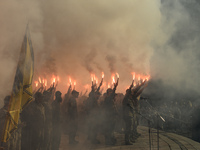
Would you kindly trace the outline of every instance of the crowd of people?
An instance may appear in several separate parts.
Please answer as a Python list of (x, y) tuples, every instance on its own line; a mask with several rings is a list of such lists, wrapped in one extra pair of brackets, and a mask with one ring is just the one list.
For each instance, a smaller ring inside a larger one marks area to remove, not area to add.
[[(136, 140), (140, 135), (137, 131), (137, 127), (139, 124), (144, 125), (148, 125), (146, 120), (151, 120), (151, 126), (157, 128), (158, 114), (162, 121), (159, 124), (159, 128), (165, 130), (171, 128), (175, 130), (179, 128), (181, 124), (184, 129), (189, 127), (180, 123), (181, 117), (181, 109), (173, 109), (173, 113), (168, 113), (171, 109), (165, 104), (154, 109), (149, 103), (142, 100), (141, 94), (148, 84), (147, 79), (134, 85), (134, 80), (126, 91), (125, 95), (121, 93), (115, 93), (118, 85), (119, 79), (113, 84), (113, 88), (108, 88), (106, 93), (102, 94), (100, 90), (103, 80), (100, 83), (98, 87), (97, 84), (92, 84), (90, 93), (86, 97), (86, 93), (82, 95), (74, 89), (70, 85), (66, 94), (63, 97), (61, 92), (56, 90), (56, 86), (52, 86), (47, 90), (41, 88), (36, 91), (34, 95), (34, 99), (23, 110), (20, 115), (20, 120), (17, 129), (10, 135), (10, 139), (5, 145), (8, 150), (59, 150), (62, 134), (67, 134), (69, 137), (69, 145), (75, 145), (79, 144), (77, 137), (77, 132), (81, 132), (87, 136), (87, 140), (91, 142), (91, 144), (96, 144), (115, 145), (117, 141), (114, 132), (118, 132), (125, 135), (125, 144), (130, 145), (134, 144)], [(2, 135), (3, 126), (7, 112), (10, 96), (6, 96), (4, 100), (4, 107), (0, 109), (1, 133)], [(101, 134), (105, 139), (105, 143), (101, 143), (97, 136)], [(173, 105), (174, 107), (179, 105)], [(170, 123), (171, 120), (174, 123)], [(177, 121), (177, 124), (173, 124)]]

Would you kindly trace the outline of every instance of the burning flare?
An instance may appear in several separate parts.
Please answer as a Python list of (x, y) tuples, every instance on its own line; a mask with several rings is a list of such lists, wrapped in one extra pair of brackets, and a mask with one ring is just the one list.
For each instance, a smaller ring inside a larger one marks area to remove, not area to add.
[(133, 77), (133, 80), (135, 80), (135, 72), (132, 73)]
[(116, 77), (112, 76), (112, 84), (116, 83), (115, 82), (115, 78)]
[(70, 76), (69, 79), (70, 85), (72, 85), (72, 80)]
[(39, 77), (38, 81), (39, 79), (39, 83), (41, 83), (41, 78)]
[(102, 72), (102, 78), (104, 78), (104, 72)]
[(38, 87), (38, 81), (35, 81), (35, 86)]

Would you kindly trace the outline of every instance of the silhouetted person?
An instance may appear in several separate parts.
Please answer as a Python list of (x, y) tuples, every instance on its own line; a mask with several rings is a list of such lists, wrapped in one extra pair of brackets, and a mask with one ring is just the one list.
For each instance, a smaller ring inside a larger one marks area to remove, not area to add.
[(52, 103), (52, 138), (53, 136), (52, 141), (52, 150), (59, 150), (60, 143), (61, 139), (61, 105), (60, 107), (62, 100), (61, 95), (63, 94), (59, 91), (55, 91), (57, 92), (55, 94), (56, 98)]
[(69, 144), (78, 144), (78, 141), (75, 140), (77, 129), (77, 121), (78, 117), (77, 106), (76, 98), (78, 98), (79, 94), (80, 93), (75, 90), (73, 90), (71, 94), (71, 96), (69, 100), (68, 107), (69, 123)]
[(49, 150), (51, 149), (52, 135), (52, 107), (50, 101), (51, 103), (51, 94), (53, 93), (46, 91), (44, 91), (43, 94), (43, 104), (45, 111), (45, 119), (44, 132), (44, 136), (43, 149), (45, 150)]
[(23, 129), (22, 127), (22, 150), (38, 150), (42, 149), (42, 146), (44, 138), (44, 129), (45, 113), (44, 108), (42, 104), (43, 98), (42, 93), (38, 92), (36, 92), (35, 95), (35, 100), (30, 103), (23, 111), (21, 115), (22, 121), (23, 123), (24, 121), (26, 125)]

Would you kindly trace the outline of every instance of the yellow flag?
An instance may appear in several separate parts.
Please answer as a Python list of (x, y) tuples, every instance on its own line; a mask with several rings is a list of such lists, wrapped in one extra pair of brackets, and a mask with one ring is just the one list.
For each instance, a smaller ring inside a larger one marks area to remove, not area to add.
[(34, 68), (34, 57), (32, 45), (28, 28), (28, 25), (26, 31), (24, 38), (21, 49), (19, 60), (15, 77), (14, 81), (13, 88), (11, 95), (11, 98), (9, 104), (8, 112), (5, 123), (4, 128), (4, 133), (2, 138), (2, 142), (7, 142), (8, 138), (9, 140), (10, 135), (17, 127), (21, 110), (32, 100), (32, 83)]

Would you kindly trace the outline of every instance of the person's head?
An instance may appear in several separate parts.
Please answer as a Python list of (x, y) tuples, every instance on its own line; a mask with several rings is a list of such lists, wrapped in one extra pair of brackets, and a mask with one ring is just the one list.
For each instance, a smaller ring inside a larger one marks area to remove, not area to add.
[(58, 98), (61, 97), (62, 93), (60, 91), (56, 91), (55, 95), (57, 99)]
[(42, 99), (43, 97), (41, 92), (36, 92), (35, 95), (35, 101), (38, 103), (42, 102)]
[(72, 96), (76, 98), (78, 98), (79, 94), (79, 92), (75, 90), (72, 91)]
[(101, 93), (99, 91), (95, 93), (95, 97), (98, 99), (101, 95)]
[(112, 93), (113, 90), (110, 88), (109, 89), (108, 87), (107, 92), (108, 95)]
[(55, 94), (56, 100), (59, 100), (57, 101), (62, 102), (62, 98), (61, 97), (62, 93), (60, 91), (56, 91)]
[(9, 95), (5, 97), (4, 100), (4, 106), (8, 106), (9, 104), (9, 103), (11, 96)]
[(131, 89), (126, 89), (126, 93), (128, 93), (130, 90)]

